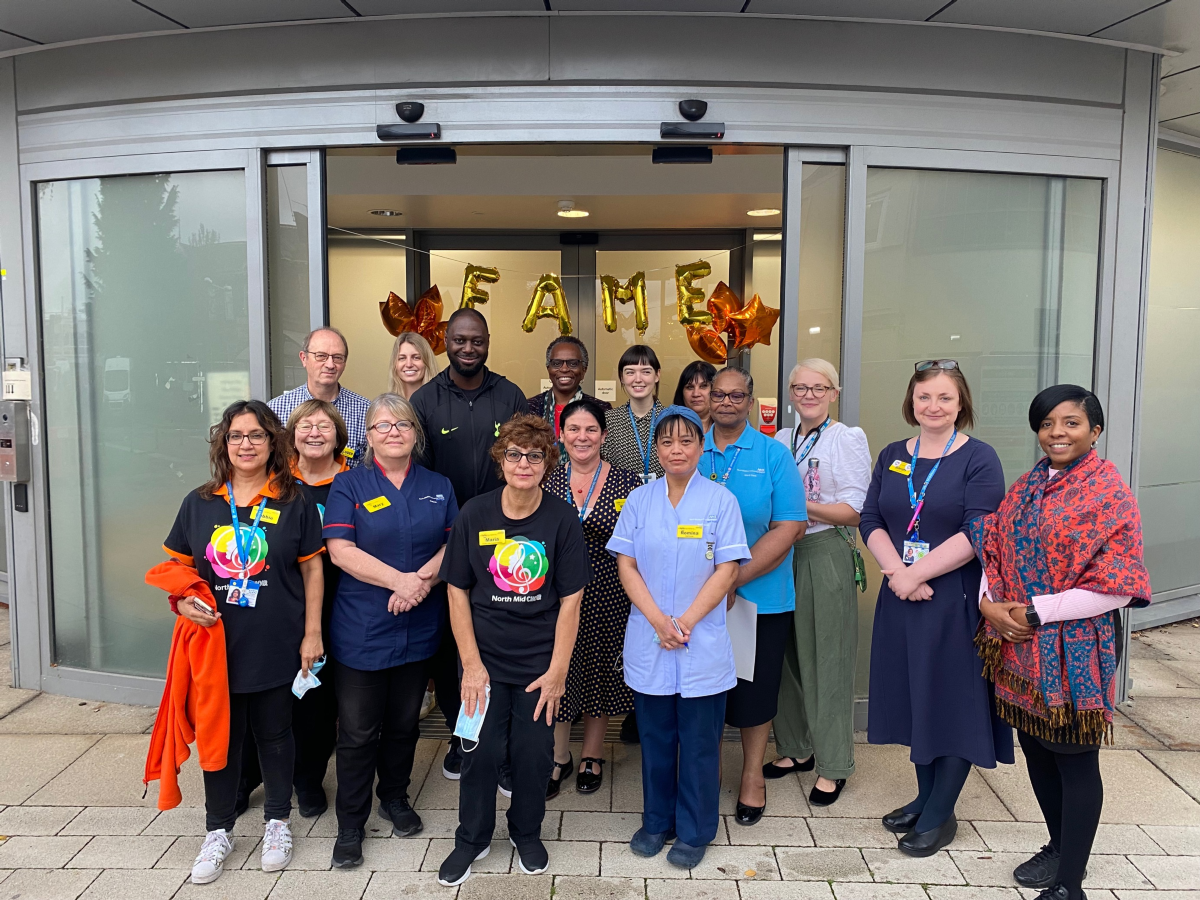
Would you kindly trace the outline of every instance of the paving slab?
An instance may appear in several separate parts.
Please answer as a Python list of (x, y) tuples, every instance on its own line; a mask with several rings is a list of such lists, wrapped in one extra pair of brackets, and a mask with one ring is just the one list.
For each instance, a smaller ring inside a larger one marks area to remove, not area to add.
[(66, 835), (78, 834), (83, 835), (140, 835), (158, 815), (157, 809), (141, 807), (89, 807), (69, 822), (59, 833)]
[(1113, 733), (1113, 740), (1111, 744), (1101, 747), (1102, 751), (1113, 749), (1158, 750), (1167, 749), (1165, 744), (1121, 712), (1124, 706), (1114, 712)]
[[(645, 900), (647, 888), (643, 879), (639, 878), (597, 877), (582, 877), (560, 876), (555, 879), (553, 890), (554, 900)], [(691, 882), (678, 882), (686, 888), (691, 887)], [(651, 883), (663, 884), (661, 879)]]
[(640, 814), (642, 809), (641, 764), (640, 745), (618, 744), (612, 744), (612, 775), (613, 779), (611, 809), (615, 812), (632, 812)]
[(616, 813), (567, 811), (562, 813), (560, 836), (562, 840), (590, 840), (628, 842), (641, 826), (642, 820), (641, 813)]
[(0, 846), (0, 868), (9, 869), (42, 868), (63, 868), (88, 842), (89, 838), (78, 836), (65, 837), (20, 836), (11, 838)]
[(1138, 632), (1140, 640), (1170, 657), (1176, 659), (1200, 659), (1200, 628), (1195, 628), (1188, 622)]
[(55, 694), (42, 693), (0, 720), (0, 733), (43, 734), (112, 734), (119, 733), (140, 734), (153, 726), (157, 712), (157, 708), (80, 700)]
[(691, 870), (692, 880), (780, 880), (781, 876), (773, 850), (770, 846), (710, 846), (700, 864)]
[[(771, 816), (807, 816), (811, 814), (807, 798), (808, 790), (793, 774), (782, 778), (766, 780), (766, 809)], [(735, 814), (740, 785), (742, 757), (741, 745), (733, 742), (723, 742), (722, 783), (719, 802), (719, 810), (722, 815), (731, 815)], [(768, 757), (774, 756), (769, 747)]]
[[(1194, 826), (1156, 826), (1146, 825), (1141, 827), (1142, 831), (1167, 853), (1172, 855), (1193, 856), (1200, 856), (1200, 827)], [(1140, 850), (1132, 851), (1128, 852), (1142, 854)], [(1196, 889), (1200, 889), (1199, 883)]]
[[(158, 782), (151, 783), (144, 799), (142, 780), (150, 735), (112, 734), (97, 740), (89, 736), (54, 736), (53, 741), (86, 740), (93, 742), (88, 749), (38, 791), (31, 799), (30, 803), (46, 805), (121, 806), (157, 806)], [(178, 779), (185, 806), (203, 806), (203, 784), (197, 760), (195, 753), (183, 766)]]
[(604, 842), (601, 849), (601, 875), (625, 878), (684, 879), (689, 877), (688, 871), (669, 864), (666, 860), (668, 848), (664, 848), (657, 856), (648, 858), (633, 854), (627, 843)]
[(1125, 714), (1172, 750), (1200, 751), (1200, 699), (1191, 699), (1150, 697), (1139, 700), (1122, 707)]
[(1152, 763), (1169, 777), (1172, 781), (1196, 800), (1200, 800), (1200, 752), (1166, 751), (1149, 751), (1142, 754)]
[(419, 839), (415, 840), (397, 838), (389, 836), (385, 838), (369, 838), (363, 842), (364, 868), (376, 871), (389, 871), (416, 872), (420, 871), (428, 848), (428, 841)]
[(962, 886), (928, 885), (927, 890), (930, 900), (1020, 900), (1021, 894), (1014, 888), (974, 886)]
[[(94, 736), (0, 735), (0, 759), (5, 760), (0, 770), (0, 804), (22, 804), (79, 758), (100, 739)], [(84, 806), (82, 798), (66, 803), (53, 805)]]
[(170, 900), (177, 892), (186, 876), (182, 873), (168, 870), (122, 871), (110, 869), (101, 873), (81, 896), (80, 900), (112, 900), (117, 897), (123, 900)]
[(149, 835), (183, 835), (202, 836), (206, 835), (205, 818), (205, 811), (203, 807), (191, 807), (182, 806), (160, 812), (141, 833)]
[(1172, 666), (1161, 660), (1152, 660), (1131, 658), (1129, 662), (1129, 673), (1134, 682), (1130, 694), (1135, 703), (1147, 698), (1193, 698), (1200, 697), (1200, 685)]
[(1200, 659), (1181, 660), (1175, 659), (1164, 659), (1163, 664), (1169, 668), (1181, 674), (1195, 683), (1200, 684)]
[[(598, 876), (600, 872), (600, 841), (546, 841), (545, 845), (548, 851), (549, 863), (548, 873), (555, 876)], [(513, 872), (519, 871), (518, 861), (514, 859)]]
[(1153, 885), (1157, 889), (1169, 890), (1200, 889), (1200, 857), (1194, 856), (1130, 856), (1129, 860)]
[(371, 877), (371, 873), (363, 869), (356, 869), (332, 871), (301, 871), (290, 868), (281, 875), (270, 895), (271, 900), (340, 900), (360, 900)]
[[(952, 857), (968, 883), (974, 885), (1016, 887), (1012, 874), (1016, 866), (1028, 859), (1027, 853), (973, 853), (951, 852)], [(1154, 886), (1123, 856), (1093, 854), (1088, 861), (1088, 874), (1083, 887), (1090, 892), (1094, 888), (1149, 888)]]
[(780, 816), (765, 816), (754, 825), (748, 827), (737, 824), (733, 817), (726, 816), (724, 822), (730, 845), (815, 846), (814, 840), (804, 818)]
[(786, 881), (873, 881), (872, 877), (860, 850), (845, 848), (780, 848), (775, 852), (782, 878)]
[(927, 896), (925, 892), (919, 885), (911, 884), (859, 884), (849, 883), (841, 884), (835, 882), (832, 886), (837, 900), (926, 900)]
[[(177, 837), (168, 849), (153, 866), (157, 869), (174, 869), (190, 871), (203, 843), (203, 839), (193, 836)], [(260, 839), (239, 838), (235, 836), (233, 848), (225, 860), (222, 880), (236, 870), (242, 869), (251, 857), (255, 860), (254, 868), (258, 867), (258, 851)]]
[(280, 877), (279, 873), (268, 873), (248, 871), (234, 871), (226, 870), (215, 884), (203, 885), (196, 885), (186, 880), (175, 895), (174, 900), (264, 900), (276, 885)]
[(407, 900), (424, 898), (446, 900), (455, 896), (455, 890), (446, 888), (438, 884), (436, 878), (429, 873), (374, 872), (363, 896), (363, 900)]
[(76, 900), (100, 874), (100, 870), (22, 869), (15, 872), (0, 884), (0, 897), (4, 900)]
[(827, 882), (763, 882), (747, 881), (738, 883), (741, 900), (834, 900), (832, 888)]
[(1170, 891), (1149, 891), (1123, 890), (1114, 893), (1118, 900), (1200, 900), (1200, 890)]
[[(499, 874), (508, 873), (512, 867), (513, 848), (507, 839), (495, 840), (491, 843), (489, 855), (483, 859), (473, 862), (471, 866), (473, 876), (478, 873)], [(446, 858), (454, 847), (454, 841), (450, 839), (435, 839), (430, 842), (420, 871), (436, 873)]]
[(902, 853), (897, 849), (882, 850), (876, 849), (864, 849), (862, 853), (876, 881), (881, 882), (954, 885), (967, 884), (947, 852), (943, 851), (926, 858), (913, 858)]
[(458, 900), (549, 900), (553, 889), (553, 878), (549, 875), (538, 876), (485, 874), (472, 877), (459, 888)]
[(694, 880), (688, 881), (648, 879), (646, 883), (646, 900), (739, 900), (739, 887), (737, 882), (720, 880), (698, 881)]
[[(987, 848), (995, 851), (1033, 854), (1050, 840), (1044, 823), (1020, 822), (974, 822), (974, 826), (986, 844)], [(1091, 852), (1098, 854), (1154, 854), (1163, 852), (1139, 826), (1120, 824), (1100, 824)]]
[(0, 812), (0, 833), (6, 836), (27, 835), (55, 835), (83, 810), (79, 807), (40, 807), (10, 806)]
[(150, 869), (165, 854), (175, 840), (169, 836), (98, 836), (90, 839), (80, 852), (65, 865), (69, 868), (140, 869)]

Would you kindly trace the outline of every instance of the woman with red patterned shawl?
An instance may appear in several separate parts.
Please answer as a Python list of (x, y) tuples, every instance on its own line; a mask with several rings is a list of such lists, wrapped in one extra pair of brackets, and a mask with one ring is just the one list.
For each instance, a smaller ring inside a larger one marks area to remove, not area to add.
[(971, 536), (986, 573), (979, 593), (982, 622), (975, 641), (988, 678), (994, 682), (998, 715), (1017, 729), (1032, 785), (1047, 824), (1050, 842), (1013, 872), (1018, 884), (1043, 890), (1037, 900), (1087, 900), (1081, 885), (1101, 812), (1103, 792), (1098, 756), (1101, 743), (1111, 739), (1120, 625), (1117, 609), (1148, 604), (1152, 592), (1144, 564), (1140, 518), (1135, 498), (1112, 462), (1100, 458), (1093, 449), (1104, 425), (1102, 408), (1094, 393), (1076, 385), (1056, 385), (1039, 393), (1030, 406), (1029, 422), (1046, 457), (1011, 487), (997, 512), (975, 521)]

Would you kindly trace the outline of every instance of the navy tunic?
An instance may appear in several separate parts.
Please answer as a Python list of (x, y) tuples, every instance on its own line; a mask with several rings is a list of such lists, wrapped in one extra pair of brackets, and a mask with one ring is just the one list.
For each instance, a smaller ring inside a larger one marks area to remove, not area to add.
[[(902, 601), (890, 589), (885, 578), (878, 597), (872, 634), (868, 739), (871, 744), (908, 744), (912, 763), (929, 764), (939, 756), (956, 756), (986, 768), (1013, 761), (1012, 729), (993, 714), (991, 685), (982, 677), (982, 663), (972, 642), (980, 619), (977, 600), (982, 568), (975, 558), (930, 582), (934, 596), (928, 601)], [(972, 438), (945, 458), (928, 487), (920, 521), (920, 538), (934, 548), (957, 534), (965, 534), (972, 519), (996, 511), (1005, 493), (1003, 470), (995, 450), (984, 442)], [(906, 476), (892, 469), (893, 462), (911, 463), (911, 454), (902, 440), (885, 447), (878, 457), (861, 516), (860, 530), (865, 541), (874, 530), (885, 529), (899, 555), (912, 514)], [(912, 482), (917, 493), (937, 459), (917, 459)]]
[[(384, 474), (376, 461), (336, 475), (324, 511), (323, 537), (351, 540), (357, 548), (402, 572), (416, 572), (442, 548), (459, 509), (449, 479), (412, 462), (400, 490)], [(376, 671), (429, 658), (437, 650), (443, 628), (449, 627), (445, 586), (439, 582), (415, 609), (395, 615), (386, 609), (392, 590), (360, 581), (345, 571), (339, 580), (330, 626), (331, 653), (341, 663), (357, 670)]]

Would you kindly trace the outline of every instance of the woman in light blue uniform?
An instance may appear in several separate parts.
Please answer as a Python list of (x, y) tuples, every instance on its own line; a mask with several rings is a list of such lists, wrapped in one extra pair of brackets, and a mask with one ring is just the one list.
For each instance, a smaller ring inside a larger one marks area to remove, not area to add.
[(736, 580), (740, 561), (751, 558), (740, 511), (732, 492), (696, 473), (704, 441), (699, 416), (687, 407), (670, 406), (657, 421), (653, 438), (666, 477), (638, 488), (629, 494), (607, 549), (617, 557), (619, 576), (632, 604), (623, 650), (625, 680), (633, 691), (642, 750), (643, 824), (630, 842), (633, 853), (654, 857), (668, 840), (675, 839), (667, 861), (689, 870), (701, 861), (718, 828), (719, 758), (727, 691), (736, 685), (734, 657), (725, 622), (725, 598)]

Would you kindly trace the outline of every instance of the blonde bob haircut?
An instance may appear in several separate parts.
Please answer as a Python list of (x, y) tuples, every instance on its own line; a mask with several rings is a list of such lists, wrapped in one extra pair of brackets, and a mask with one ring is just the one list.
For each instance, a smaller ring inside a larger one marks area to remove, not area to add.
[(424, 364), (425, 374), (421, 386), (430, 382), (438, 373), (434, 354), (430, 345), (426, 339), (416, 332), (406, 331), (396, 337), (390, 359), (388, 392), (403, 397), (403, 384), (398, 375), (396, 369), (397, 360), (402, 346), (407, 344), (416, 348)]
[(816, 372), (824, 377), (835, 391), (840, 391), (840, 385), (838, 371), (832, 363), (822, 358), (806, 358), (795, 365), (789, 375), (788, 381), (789, 389), (800, 370), (805, 369)]
[[(370, 403), (365, 418), (365, 429), (369, 436), (372, 428), (381, 412), (386, 411), (391, 413), (397, 421), (407, 421), (413, 425), (415, 440), (414, 451), (418, 454), (423, 452), (425, 444), (425, 436), (419, 420), (411, 403), (401, 395), (388, 392), (375, 397)], [(373, 449), (368, 441), (367, 449), (364, 458), (364, 463), (369, 466), (374, 460)]]
[(333, 453), (335, 458), (339, 457), (348, 443), (348, 431), (343, 418), (333, 404), (323, 400), (313, 398), (301, 404), (292, 412), (286, 425), (287, 440), (290, 446), (295, 447), (296, 427), (301, 420), (318, 413), (323, 413), (333, 422), (335, 430), (335, 439)]

